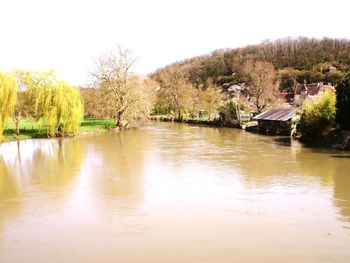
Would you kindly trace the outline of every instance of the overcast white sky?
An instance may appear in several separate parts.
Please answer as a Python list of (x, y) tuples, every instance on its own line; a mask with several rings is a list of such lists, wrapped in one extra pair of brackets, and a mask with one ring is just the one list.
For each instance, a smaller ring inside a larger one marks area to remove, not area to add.
[(120, 45), (133, 50), (138, 59), (135, 70), (143, 75), (165, 65), (186, 58), (207, 53), (219, 48), (230, 48), (259, 43), (265, 39), (275, 39), (290, 36), (295, 37), (300, 36), (317, 37), (350, 38), (350, 0), (315, 1), (301, 0), (280, 1), (266, 0), (243, 0), (239, 1), (227, 0), (177, 0), (171, 1), (161, 0), (12, 0), (0, 0), (0, 70), (9, 70), (15, 68), (22, 68), (35, 70), (54, 69), (60, 78), (64, 79), (75, 85), (85, 85), (89, 78), (88, 72), (94, 68), (94, 61), (99, 55)]

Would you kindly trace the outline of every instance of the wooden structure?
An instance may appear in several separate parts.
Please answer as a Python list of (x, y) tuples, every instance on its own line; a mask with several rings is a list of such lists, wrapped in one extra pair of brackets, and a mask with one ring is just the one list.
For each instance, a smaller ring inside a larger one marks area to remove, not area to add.
[(271, 133), (280, 134), (290, 135), (292, 126), (292, 119), (295, 115), (296, 114), (296, 110), (295, 109), (287, 108), (279, 108), (275, 109), (271, 109), (262, 113), (259, 114), (252, 118), (258, 122), (259, 123), (257, 127), (259, 131), (263, 131), (267, 133)]

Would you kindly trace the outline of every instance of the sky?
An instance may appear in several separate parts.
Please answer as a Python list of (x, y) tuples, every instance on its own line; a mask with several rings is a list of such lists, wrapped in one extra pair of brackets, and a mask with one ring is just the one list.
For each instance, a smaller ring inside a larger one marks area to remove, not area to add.
[(60, 79), (64, 79), (74, 85), (88, 85), (91, 81), (91, 73), (95, 67), (95, 62), (100, 56), (120, 47), (131, 49), (137, 60), (133, 71), (144, 75), (173, 62), (210, 52), (217, 49), (241, 47), (250, 44), (257, 44), (266, 39), (274, 40), (279, 38), (304, 36), (321, 38), (326, 37), (350, 39), (350, 1), (346, 0), (293, 0), (287, 1), (279, 0), (243, 0), (239, 1), (229, 0), (123, 0), (0, 0), (0, 71), (8, 71), (15, 68), (34, 70), (54, 69)]

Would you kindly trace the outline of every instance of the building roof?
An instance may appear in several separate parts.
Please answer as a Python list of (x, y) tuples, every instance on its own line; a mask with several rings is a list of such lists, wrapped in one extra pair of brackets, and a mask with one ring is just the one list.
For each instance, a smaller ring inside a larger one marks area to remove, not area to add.
[(263, 120), (282, 121), (287, 121), (291, 119), (296, 113), (296, 111), (295, 109), (287, 108), (278, 108), (274, 109), (271, 109), (262, 113), (259, 114), (252, 118), (255, 120)]
[(295, 95), (301, 95), (301, 94), (303, 91), (307, 93), (305, 94), (312, 96), (317, 95), (320, 91), (321, 87), (322, 89), (323, 83), (321, 82), (317, 83), (307, 84), (297, 84), (296, 87), (295, 91)]

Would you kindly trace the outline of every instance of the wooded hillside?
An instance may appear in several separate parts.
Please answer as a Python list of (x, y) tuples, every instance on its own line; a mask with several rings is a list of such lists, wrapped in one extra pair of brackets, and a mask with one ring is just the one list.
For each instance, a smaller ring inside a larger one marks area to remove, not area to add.
[(293, 91), (296, 82), (309, 82), (307, 83), (322, 81), (336, 85), (343, 77), (345, 72), (350, 71), (350, 40), (344, 39), (331, 39), (329, 38), (319, 39), (300, 37), (296, 39), (289, 38), (273, 41), (265, 41), (257, 45), (252, 45), (240, 48), (217, 50), (210, 54), (196, 57), (174, 63), (158, 70), (151, 75), (155, 78), (164, 71), (175, 65), (180, 66), (187, 76), (189, 81), (196, 87), (206, 86), (209, 80), (218, 86), (225, 88), (232, 84), (241, 83), (245, 81), (244, 77), (241, 73), (241, 67), (246, 60), (250, 59), (269, 62), (272, 63), (276, 70), (281, 91)]

